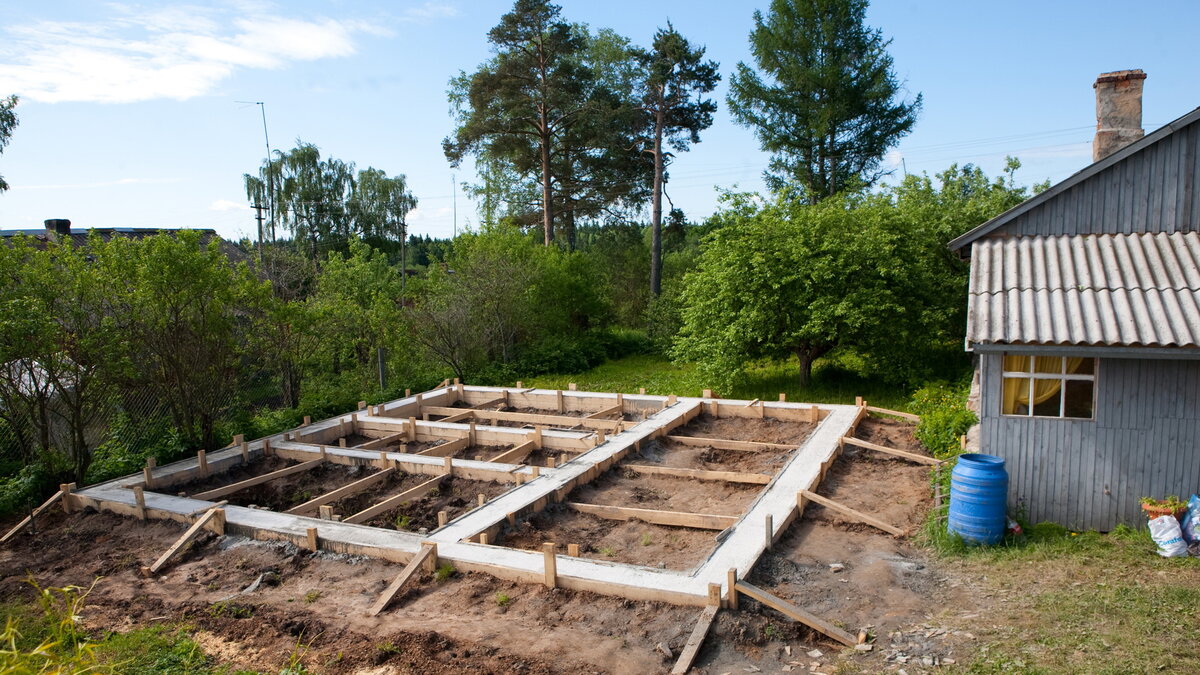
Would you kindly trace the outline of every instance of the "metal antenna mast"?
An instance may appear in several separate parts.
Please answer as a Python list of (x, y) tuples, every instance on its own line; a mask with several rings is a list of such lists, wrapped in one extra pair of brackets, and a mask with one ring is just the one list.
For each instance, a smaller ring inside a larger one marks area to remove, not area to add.
[[(265, 115), (265, 102), (259, 101), (234, 101), (238, 103), (256, 105), (260, 107), (264, 133), (264, 140), (267, 154), (266, 155), (268, 166), (271, 161), (271, 148), (269, 140), (267, 121)], [(268, 184), (266, 186), (266, 193), (268, 209), (270, 215), (271, 233), (272, 241), (274, 238), (274, 232), (276, 220), (274, 209), (272, 185)], [(259, 244), (261, 248), (262, 245), (262, 233), (260, 228)], [(272, 176), (268, 172), (267, 178), (269, 182)]]

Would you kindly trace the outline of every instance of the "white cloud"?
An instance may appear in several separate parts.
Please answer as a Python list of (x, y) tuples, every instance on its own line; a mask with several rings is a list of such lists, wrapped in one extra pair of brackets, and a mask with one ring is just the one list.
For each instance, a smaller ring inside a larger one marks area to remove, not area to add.
[(404, 19), (410, 21), (427, 21), (435, 19), (459, 16), (460, 12), (454, 4), (443, 2), (437, 2), (430, 0), (419, 6), (406, 9), (402, 14)]
[(418, 207), (410, 211), (406, 216), (406, 220), (410, 225), (415, 224), (424, 224), (433, 222), (437, 222), (451, 218), (453, 211), (451, 207), (442, 207), (430, 209), (425, 209)]
[(216, 211), (248, 211), (252, 208), (245, 203), (228, 200), (220, 199), (212, 202), (209, 206), (209, 210)]
[(114, 17), (98, 22), (41, 22), (6, 27), (0, 35), (0, 91), (13, 92), (32, 100), (46, 102), (78, 101), (120, 103), (166, 98), (181, 100), (203, 95), (240, 68), (279, 69), (295, 62), (348, 56), (355, 52), (355, 36), (360, 33), (387, 34), (377, 23), (320, 17), (296, 18), (282, 16), (259, 4), (217, 7), (181, 6), (151, 10), (116, 4)]

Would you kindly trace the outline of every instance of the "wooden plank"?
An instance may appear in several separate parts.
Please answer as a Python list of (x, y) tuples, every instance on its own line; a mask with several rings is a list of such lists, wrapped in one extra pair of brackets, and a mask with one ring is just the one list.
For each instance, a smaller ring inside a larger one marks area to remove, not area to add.
[(650, 474), (671, 476), (694, 479), (765, 485), (772, 479), (771, 475), (741, 472), (703, 470), (649, 465), (630, 464), (623, 467), (644, 474)]
[(325, 459), (315, 459), (262, 475), (219, 488), (192, 495), (189, 498), (207, 500), (228, 495), (246, 488), (272, 481), (279, 478), (313, 469), (325, 462)]
[(367, 508), (342, 520), (343, 523), (358, 524), (364, 522), (403, 503), (421, 498), (439, 486), (449, 475), (443, 474), (387, 499), (373, 506)]
[(414, 454), (437, 457), (450, 457), (470, 446), (470, 438), (460, 438), (437, 445), (422, 451)]
[(489, 462), (498, 463), (520, 464), (530, 454), (537, 449), (537, 444), (532, 440), (521, 444), (490, 459)]
[(587, 416), (586, 419), (595, 419), (607, 417), (609, 415), (623, 413), (624, 405), (622, 402), (609, 408), (598, 411)]
[(422, 546), (421, 550), (413, 556), (403, 569), (381, 595), (374, 605), (369, 610), (370, 616), (376, 616), (381, 613), (409, 581), (414, 577), (431, 554), (436, 553), (436, 545)]
[(890, 416), (898, 417), (904, 419), (915, 422), (920, 422), (920, 417), (914, 414), (878, 407), (870, 406), (866, 406), (868, 411), (874, 412)]
[(799, 442), (795, 445), (750, 441), (731, 440), (694, 436), (685, 436), (667, 435), (667, 440), (686, 445), (694, 446), (711, 447), (715, 449), (747, 451), (780, 450), (796, 450), (799, 446)]
[(743, 581), (739, 581), (736, 587), (738, 591), (838, 641), (847, 646), (853, 646), (858, 643), (856, 637), (846, 631), (795, 605), (762, 590)]
[(150, 567), (151, 573), (157, 573), (174, 556), (183, 550), (190, 542), (194, 540), (208, 523), (218, 517), (218, 513), (222, 512), (220, 508), (212, 508), (207, 511), (194, 522), (188, 530), (161, 556)]
[(456, 423), (466, 419), (473, 419), (477, 417), (477, 410), (469, 409), (456, 414), (445, 416), (437, 422)]
[(401, 443), (405, 442), (407, 436), (406, 432), (397, 432), (375, 439), (368, 441), (353, 447), (353, 449), (364, 450), (370, 450), (382, 448), (394, 443)]
[(627, 520), (636, 519), (653, 524), (722, 531), (738, 522), (737, 517), (711, 514), (703, 514), (643, 509), (571, 502), (565, 502), (568, 507), (580, 512), (604, 518), (618, 520)]
[(895, 536), (903, 536), (906, 532), (891, 525), (873, 517), (817, 494), (808, 490), (802, 490), (801, 493), (804, 498), (849, 517), (877, 528)]
[[(567, 416), (495, 411), (487, 411), (485, 417), (497, 420), (545, 425), (568, 429), (575, 426), (582, 426), (586, 428), (606, 430), (610, 431), (619, 430), (620, 420), (601, 420)], [(431, 414), (439, 414), (448, 415), (460, 413), (462, 409), (437, 407), (426, 407), (422, 409)]]
[(472, 405), (473, 408), (480, 409), (484, 409), (499, 405), (508, 405), (508, 396), (502, 396), (500, 397), (477, 404)]
[(850, 436), (843, 438), (844, 443), (867, 449), (876, 451), (901, 457), (920, 463), (931, 465), (939, 465), (943, 463), (942, 461), (932, 457), (899, 450), (861, 440)]
[(389, 467), (344, 486), (326, 493), (286, 511), (287, 514), (300, 515), (310, 514), (322, 506), (359, 492), (368, 487), (382, 481), (395, 472), (394, 467)]
[(0, 538), (0, 543), (5, 543), (14, 537), (17, 533), (30, 524), (32, 520), (61, 500), (64, 494), (62, 490), (58, 490), (47, 501), (33, 510), (31, 516), (27, 516)]
[(695, 626), (677, 661), (671, 671), (671, 675), (683, 675), (689, 671), (711, 627), (720, 608), (718, 605), (709, 605), (702, 610)]

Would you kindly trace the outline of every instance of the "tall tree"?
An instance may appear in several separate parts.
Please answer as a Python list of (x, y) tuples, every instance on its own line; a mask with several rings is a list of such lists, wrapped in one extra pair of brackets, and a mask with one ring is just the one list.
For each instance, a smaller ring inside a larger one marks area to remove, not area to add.
[[(0, 155), (10, 141), (12, 133), (19, 121), (15, 113), (14, 109), (19, 100), (17, 96), (11, 95), (0, 100)], [(0, 175), (0, 193), (8, 190), (9, 186)]]
[(880, 169), (881, 157), (913, 128), (923, 98), (919, 95), (908, 103), (899, 99), (901, 85), (893, 71), (893, 62), (881, 31), (863, 25), (868, 0), (772, 0), (767, 16), (754, 12), (755, 27), (750, 35), (751, 50), (762, 74), (740, 62), (732, 78), (728, 102), (736, 122), (754, 129), (764, 149), (772, 154), (768, 184), (777, 189), (792, 183), (803, 190), (804, 198), (812, 204), (843, 190), (870, 185), (887, 172)]
[(711, 126), (716, 103), (702, 95), (712, 91), (719, 81), (718, 64), (714, 61), (703, 61), (705, 47), (694, 47), (668, 23), (667, 29), (658, 29), (650, 50), (638, 50), (634, 53), (644, 70), (644, 80), (641, 86), (641, 103), (653, 161), (653, 180), (651, 226), (651, 293), (656, 296), (661, 293), (662, 261), (662, 200), (666, 179), (667, 161), (672, 155), (664, 150), (664, 141), (677, 152), (686, 151), (692, 143), (699, 143), (699, 132)]
[(560, 19), (560, 7), (543, 0), (516, 0), (513, 8), (487, 35), (497, 54), (470, 76), (462, 73), (451, 81), (450, 101), (459, 125), (454, 134), (442, 141), (446, 156), (455, 167), (468, 155), (488, 154), (508, 161), (523, 175), (539, 169), (541, 182), (544, 240), (548, 246), (554, 239), (554, 203), (553, 166), (563, 135), (575, 123), (586, 103), (581, 96), (584, 83), (590, 76), (576, 56), (584, 46), (581, 37), (572, 26)]

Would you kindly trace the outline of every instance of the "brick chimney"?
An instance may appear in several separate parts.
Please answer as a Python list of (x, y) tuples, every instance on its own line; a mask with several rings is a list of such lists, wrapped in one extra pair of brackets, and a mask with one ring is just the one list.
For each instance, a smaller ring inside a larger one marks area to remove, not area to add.
[(1144, 136), (1142, 125), (1142, 101), (1143, 85), (1146, 75), (1141, 69), (1103, 73), (1095, 81), (1097, 128), (1093, 143), (1093, 161), (1098, 161)]
[(71, 234), (71, 221), (68, 219), (46, 219), (44, 224), (47, 234), (54, 238), (62, 236), (69, 237)]

